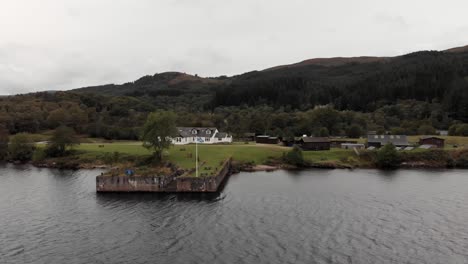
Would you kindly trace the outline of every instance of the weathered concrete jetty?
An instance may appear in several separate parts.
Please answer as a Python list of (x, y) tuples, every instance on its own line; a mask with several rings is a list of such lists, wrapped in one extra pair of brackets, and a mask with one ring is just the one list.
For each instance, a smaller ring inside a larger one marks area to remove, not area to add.
[(163, 176), (112, 176), (102, 175), (96, 177), (96, 192), (164, 192), (168, 193), (175, 192), (217, 192), (230, 173), (232, 159), (230, 158), (224, 162), (221, 170), (216, 173), (216, 175), (199, 177), (171, 175)]

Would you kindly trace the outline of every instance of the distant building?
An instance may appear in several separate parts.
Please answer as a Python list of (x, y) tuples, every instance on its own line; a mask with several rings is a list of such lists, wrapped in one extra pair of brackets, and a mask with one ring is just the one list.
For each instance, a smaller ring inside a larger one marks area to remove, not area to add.
[(288, 146), (291, 147), (295, 145), (300, 143), (300, 141), (301, 137), (283, 137), (281, 140), (284, 146)]
[(406, 135), (368, 135), (367, 140), (367, 145), (368, 147), (372, 147), (379, 148), (391, 142), (394, 146), (399, 147), (405, 147), (409, 146), (408, 140)]
[(217, 128), (211, 127), (177, 127), (178, 132), (178, 136), (172, 139), (172, 143), (176, 145), (182, 145), (189, 144), (197, 142), (197, 138), (199, 139), (198, 143), (203, 144), (229, 143), (233, 142), (232, 141), (232, 136), (227, 133), (219, 132)]
[(299, 142), (300, 145), (303, 150), (330, 150), (331, 144), (331, 142), (329, 138), (323, 137), (302, 137)]
[(247, 133), (244, 133), (243, 136), (242, 140), (247, 141), (255, 141), (255, 133), (251, 132)]
[(365, 145), (364, 144), (354, 143), (342, 143), (341, 146), (342, 149), (365, 149)]
[(421, 145), (430, 145), (434, 146), (438, 148), (444, 148), (445, 144), (445, 139), (434, 136), (426, 136), (420, 138), (419, 143)]
[(331, 140), (331, 147), (334, 148), (341, 148), (342, 146), (342, 144), (355, 144), (358, 142), (354, 140)]
[(259, 144), (278, 144), (280, 140), (278, 137), (274, 137), (266, 135), (258, 135), (260, 136), (256, 136), (255, 141)]
[(441, 136), (448, 136), (448, 130), (437, 130), (436, 132)]

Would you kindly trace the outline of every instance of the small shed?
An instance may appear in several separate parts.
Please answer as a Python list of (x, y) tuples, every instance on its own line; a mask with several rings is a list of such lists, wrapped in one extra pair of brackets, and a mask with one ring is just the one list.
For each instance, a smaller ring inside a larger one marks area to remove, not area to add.
[(261, 136), (256, 136), (256, 143), (261, 144), (277, 144), (279, 143), (279, 139), (278, 137), (274, 137), (266, 135), (259, 135)]
[(302, 149), (305, 150), (330, 150), (331, 144), (330, 139), (326, 137), (304, 137), (300, 139), (299, 143)]
[(420, 138), (419, 143), (421, 145), (432, 145), (438, 148), (444, 148), (445, 144), (445, 139), (439, 137), (433, 136), (425, 136)]
[(333, 139), (335, 140), (331, 140), (331, 147), (334, 148), (341, 148), (343, 144), (357, 144), (358, 142), (354, 140), (341, 140)]

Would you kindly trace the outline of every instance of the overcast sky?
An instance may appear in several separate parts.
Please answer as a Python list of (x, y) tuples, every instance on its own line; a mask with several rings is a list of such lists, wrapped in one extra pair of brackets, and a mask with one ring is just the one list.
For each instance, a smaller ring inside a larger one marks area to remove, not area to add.
[(452, 47), (468, 45), (468, 21), (466, 13), (468, 1), (464, 0), (384, 0), (283, 0), (150, 0), (0, 0), (0, 94), (12, 94), (43, 90), (63, 90), (92, 85), (132, 81), (144, 75), (168, 71), (179, 71), (206, 76), (231, 75), (317, 57), (356, 56), (368, 55), (383, 56), (392, 56), (419, 50), (447, 49)]

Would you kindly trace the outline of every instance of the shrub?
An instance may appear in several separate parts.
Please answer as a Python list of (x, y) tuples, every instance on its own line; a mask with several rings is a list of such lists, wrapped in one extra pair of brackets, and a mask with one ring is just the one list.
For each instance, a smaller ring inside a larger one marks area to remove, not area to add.
[(398, 167), (401, 162), (401, 160), (397, 151), (394, 145), (390, 143), (391, 144), (388, 144), (383, 147), (377, 152), (376, 163), (378, 167), (386, 169), (390, 169)]
[(36, 149), (33, 154), (32, 159), (35, 162), (40, 162), (45, 160), (47, 156), (44, 150), (42, 149)]
[(452, 136), (468, 136), (468, 124), (453, 124), (449, 129), (449, 135)]
[(457, 158), (455, 162), (455, 166), (459, 168), (468, 168), (468, 152), (464, 152), (466, 153), (460, 153), (461, 155)]
[(294, 145), (291, 151), (283, 155), (283, 161), (287, 164), (297, 166), (304, 166), (305, 164), (304, 158), (303, 157), (302, 150), (296, 145)]
[(0, 127), (0, 161), (6, 159), (8, 155), (8, 149), (9, 135), (7, 130)]

